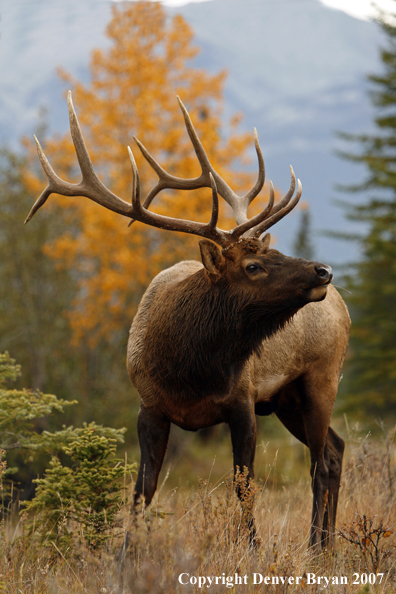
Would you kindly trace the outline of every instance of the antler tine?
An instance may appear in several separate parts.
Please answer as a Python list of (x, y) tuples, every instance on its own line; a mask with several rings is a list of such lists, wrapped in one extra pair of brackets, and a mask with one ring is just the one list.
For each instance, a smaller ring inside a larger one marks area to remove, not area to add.
[[(196, 132), (190, 116), (185, 106), (181, 100), (179, 96), (177, 96), (177, 100), (181, 109), (184, 119), (187, 131), (201, 166), (203, 173), (207, 175), (211, 172), (213, 176), (212, 167), (210, 163), (209, 159), (203, 146)], [(217, 174), (212, 177), (219, 177)], [(228, 187), (229, 193), (232, 190)], [(220, 180), (224, 182), (225, 184), (224, 180)]]
[(92, 163), (87, 149), (85, 143), (79, 123), (73, 104), (71, 91), (69, 89), (67, 97), (70, 128), (72, 138), (83, 179), (83, 181), (88, 180), (92, 177), (96, 181), (97, 177), (94, 171)]
[(296, 206), (300, 199), (302, 194), (302, 186), (300, 181), (298, 178), (297, 183), (297, 192), (294, 198), (282, 209), (273, 214), (266, 220), (254, 230), (254, 237), (259, 237), (261, 238), (266, 231), (286, 215)]
[[(293, 168), (290, 164), (291, 179), (290, 186), (288, 190), (280, 202), (274, 206), (270, 212), (268, 213), (268, 217), (273, 216), (279, 212), (283, 212), (289, 203), (294, 193), (296, 186), (296, 177)], [(253, 237), (259, 237), (263, 231), (268, 228), (267, 223), (266, 216), (257, 225), (251, 228), (249, 235)], [(300, 199), (301, 193), (298, 199)]]
[(28, 222), (37, 211), (46, 201), (53, 192), (65, 196), (84, 196), (117, 213), (130, 217), (133, 215), (131, 206), (113, 193), (99, 180), (95, 173), (87, 150), (73, 105), (70, 90), (68, 96), (68, 102), (70, 126), (71, 133), (83, 179), (79, 184), (73, 184), (62, 180), (54, 171), (44, 153), (38, 140), (35, 137), (39, 157), (43, 168), (48, 180), (48, 185), (34, 204), (24, 223)]
[[(140, 195), (140, 180), (137, 166), (132, 152), (129, 146), (127, 147), (130, 160), (132, 171), (132, 205), (135, 211), (141, 210)], [(128, 225), (129, 227), (134, 220), (133, 218)]]
[(171, 189), (190, 190), (202, 187), (206, 187), (208, 184), (201, 181), (201, 175), (199, 178), (185, 179), (174, 176), (165, 171), (161, 165), (157, 161), (138, 138), (134, 136), (134, 139), (144, 157), (157, 174), (159, 179), (155, 187), (151, 189), (149, 193), (146, 197), (143, 204), (145, 208), (148, 208), (155, 197), (162, 189)]
[(212, 193), (213, 198), (211, 220), (207, 223), (203, 223), (169, 217), (157, 214), (147, 210), (141, 203), (140, 196), (140, 187), (138, 171), (134, 157), (129, 146), (128, 149), (133, 175), (132, 204), (135, 220), (148, 224), (155, 227), (170, 230), (183, 232), (197, 235), (211, 239), (220, 245), (224, 247), (232, 241), (228, 232), (223, 231), (216, 227), (218, 218), (218, 198), (216, 185), (212, 175), (211, 177)]
[(288, 204), (292, 197), (294, 193), (296, 185), (296, 177), (292, 166), (290, 164), (291, 177), (291, 181), (290, 186), (287, 192), (283, 198), (274, 208), (272, 214), (274, 214), (280, 210), (281, 210)]
[(254, 236), (254, 228), (260, 224), (264, 220), (268, 217), (272, 210), (274, 203), (275, 194), (273, 185), (270, 180), (270, 195), (268, 203), (266, 207), (259, 213), (244, 223), (236, 227), (231, 231), (231, 235), (236, 239), (240, 237), (245, 233), (249, 236)]
[[(288, 205), (294, 193), (296, 185), (296, 178), (292, 166), (290, 166), (291, 174), (291, 181), (290, 186), (287, 192), (280, 202), (269, 209), (270, 202), (273, 206), (273, 189), (272, 182), (270, 182), (270, 200), (266, 209), (259, 214), (264, 216), (257, 215), (255, 220), (254, 218), (250, 219), (250, 225), (246, 224), (245, 228), (243, 232), (248, 236), (258, 237), (261, 233), (261, 228), (266, 229), (266, 221), (267, 217), (272, 216), (281, 211)], [(271, 192), (272, 194), (272, 202), (271, 199)]]
[(264, 160), (259, 142), (258, 135), (256, 128), (254, 128), (254, 142), (257, 156), (258, 160), (259, 169), (258, 176), (257, 180), (254, 186), (248, 193), (245, 197), (247, 207), (259, 193), (263, 187), (265, 182), (265, 167)]
[(207, 186), (209, 181), (209, 173), (211, 173), (216, 183), (219, 193), (223, 198), (231, 206), (236, 221), (238, 225), (247, 222), (247, 208), (249, 204), (245, 197), (239, 197), (229, 186), (225, 181), (214, 169), (211, 164), (204, 148), (198, 136), (193, 124), (190, 116), (179, 96), (177, 98), (183, 115), (187, 131), (202, 169), (201, 175), (198, 179), (203, 182), (202, 186)]
[(219, 206), (217, 188), (215, 180), (212, 174), (210, 172), (209, 174), (212, 190), (212, 211), (211, 218), (208, 224), (208, 229), (215, 230), (218, 221), (219, 211)]
[(35, 141), (39, 158), (45, 173), (47, 174), (48, 184), (39, 197), (35, 202), (32, 207), (29, 213), (24, 222), (26, 225), (34, 215), (40, 207), (44, 205), (51, 193), (55, 192), (55, 186), (56, 188), (55, 180), (62, 181), (56, 174), (45, 155), (39, 142), (35, 135), (34, 137)]

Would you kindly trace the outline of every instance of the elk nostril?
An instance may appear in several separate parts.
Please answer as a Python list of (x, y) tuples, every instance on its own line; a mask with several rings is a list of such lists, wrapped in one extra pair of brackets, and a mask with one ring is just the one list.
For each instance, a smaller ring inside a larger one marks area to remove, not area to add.
[(323, 266), (317, 266), (316, 265), (315, 270), (318, 276), (323, 279), (331, 279), (333, 275), (332, 274), (332, 269), (330, 266), (326, 266), (322, 265)]

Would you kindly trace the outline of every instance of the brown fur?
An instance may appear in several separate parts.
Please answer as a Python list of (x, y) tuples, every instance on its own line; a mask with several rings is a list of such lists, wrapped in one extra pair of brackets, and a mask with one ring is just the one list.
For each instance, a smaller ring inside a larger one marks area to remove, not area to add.
[[(343, 448), (343, 442), (329, 426), (348, 338), (350, 321), (345, 305), (335, 289), (328, 285), (327, 268), (320, 264), (284, 256), (257, 239), (242, 239), (223, 250), (206, 240), (200, 242), (203, 266), (197, 262), (182, 262), (159, 274), (153, 281), (143, 297), (130, 331), (127, 362), (128, 372), (141, 397), (138, 427), (142, 456), (136, 488), (136, 501), (142, 493), (148, 505), (155, 491), (168, 440), (170, 422), (188, 430), (195, 430), (223, 422), (230, 424), (235, 468), (247, 467), (253, 478), (256, 431), (255, 415), (275, 413), (292, 434), (309, 447), (311, 455), (311, 470), (314, 499), (310, 545), (333, 539)], [(253, 264), (259, 269), (251, 273), (245, 269)], [(250, 519), (251, 534), (254, 539), (254, 523)]]

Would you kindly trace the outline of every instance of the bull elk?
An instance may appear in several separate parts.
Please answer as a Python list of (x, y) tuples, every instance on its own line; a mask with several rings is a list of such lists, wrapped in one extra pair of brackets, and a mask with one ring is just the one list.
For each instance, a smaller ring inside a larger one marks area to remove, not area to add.
[[(30, 211), (27, 222), (53, 192), (66, 196), (84, 196), (115, 212), (158, 228), (198, 235), (202, 262), (183, 261), (158, 274), (145, 292), (131, 327), (127, 355), (127, 371), (140, 396), (141, 406), (138, 417), (138, 431), (141, 459), (135, 490), (135, 504), (142, 495), (147, 506), (152, 500), (167, 447), (171, 422), (190, 432), (225, 422), (230, 427), (235, 472), (247, 468), (247, 488), (253, 476), (256, 444), (256, 415), (275, 414), (287, 429), (310, 450), (313, 499), (310, 546), (332, 544), (334, 534), (344, 443), (330, 425), (342, 365), (347, 346), (350, 322), (344, 302), (331, 284), (332, 272), (330, 266), (286, 256), (269, 247), (270, 235), (264, 233), (296, 206), (303, 190), (291, 167), (291, 185), (284, 198), (275, 205), (272, 184), (267, 207), (249, 220), (246, 209), (264, 186), (265, 174), (263, 158), (256, 134), (255, 142), (259, 171), (255, 186), (242, 197), (237, 196), (212, 167), (184, 105), (179, 101), (189, 136), (202, 169), (200, 177), (184, 180), (167, 173), (140, 142), (135, 139), (143, 155), (160, 179), (141, 204), (138, 170), (128, 146), (133, 176), (132, 204), (111, 193), (95, 174), (69, 94), (68, 101), (71, 133), (83, 179), (78, 185), (65, 182), (56, 175), (36, 139), (39, 157), (49, 183)], [(162, 189), (189, 190), (204, 187), (212, 189), (212, 215), (207, 224), (162, 216), (147, 210), (153, 199)], [(237, 226), (228, 232), (218, 228), (218, 194), (232, 207)], [(255, 539), (254, 519), (249, 516), (250, 538)]]

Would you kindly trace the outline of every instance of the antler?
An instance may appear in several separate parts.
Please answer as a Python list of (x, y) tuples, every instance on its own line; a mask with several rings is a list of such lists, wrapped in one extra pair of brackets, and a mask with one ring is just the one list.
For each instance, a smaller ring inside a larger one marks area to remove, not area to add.
[[(35, 136), (39, 158), (48, 179), (48, 185), (34, 204), (25, 222), (29, 221), (36, 212), (46, 201), (53, 192), (66, 196), (84, 196), (113, 211), (132, 219), (131, 223), (136, 220), (158, 228), (184, 232), (208, 238), (224, 247), (235, 241), (244, 235), (258, 237), (294, 208), (301, 196), (302, 189), (299, 180), (296, 196), (291, 200), (294, 193), (296, 182), (294, 173), (291, 167), (291, 184), (287, 193), (280, 203), (274, 206), (274, 190), (270, 181), (270, 196), (267, 206), (257, 215), (248, 220), (247, 211), (249, 205), (262, 189), (265, 179), (264, 161), (255, 129), (255, 145), (259, 166), (258, 178), (253, 188), (242, 197), (237, 196), (213, 168), (199, 139), (186, 109), (182, 102), (178, 99), (184, 118), (186, 127), (202, 170), (200, 177), (189, 179), (182, 179), (167, 173), (152, 156), (139, 140), (134, 138), (143, 155), (160, 178), (157, 183), (141, 204), (139, 175), (131, 149), (128, 147), (133, 176), (132, 205), (126, 202), (114, 194), (100, 181), (95, 172), (85, 144), (69, 91), (68, 96), (68, 104), (71, 133), (82, 175), (82, 181), (77, 184), (72, 184), (59, 178), (48, 161), (36, 137)], [(209, 223), (203, 223), (167, 217), (152, 212), (147, 209), (157, 194), (164, 189), (173, 189), (190, 190), (209, 186), (212, 190), (212, 214)], [(217, 228), (218, 214), (218, 192), (233, 209), (237, 226), (229, 232)]]

